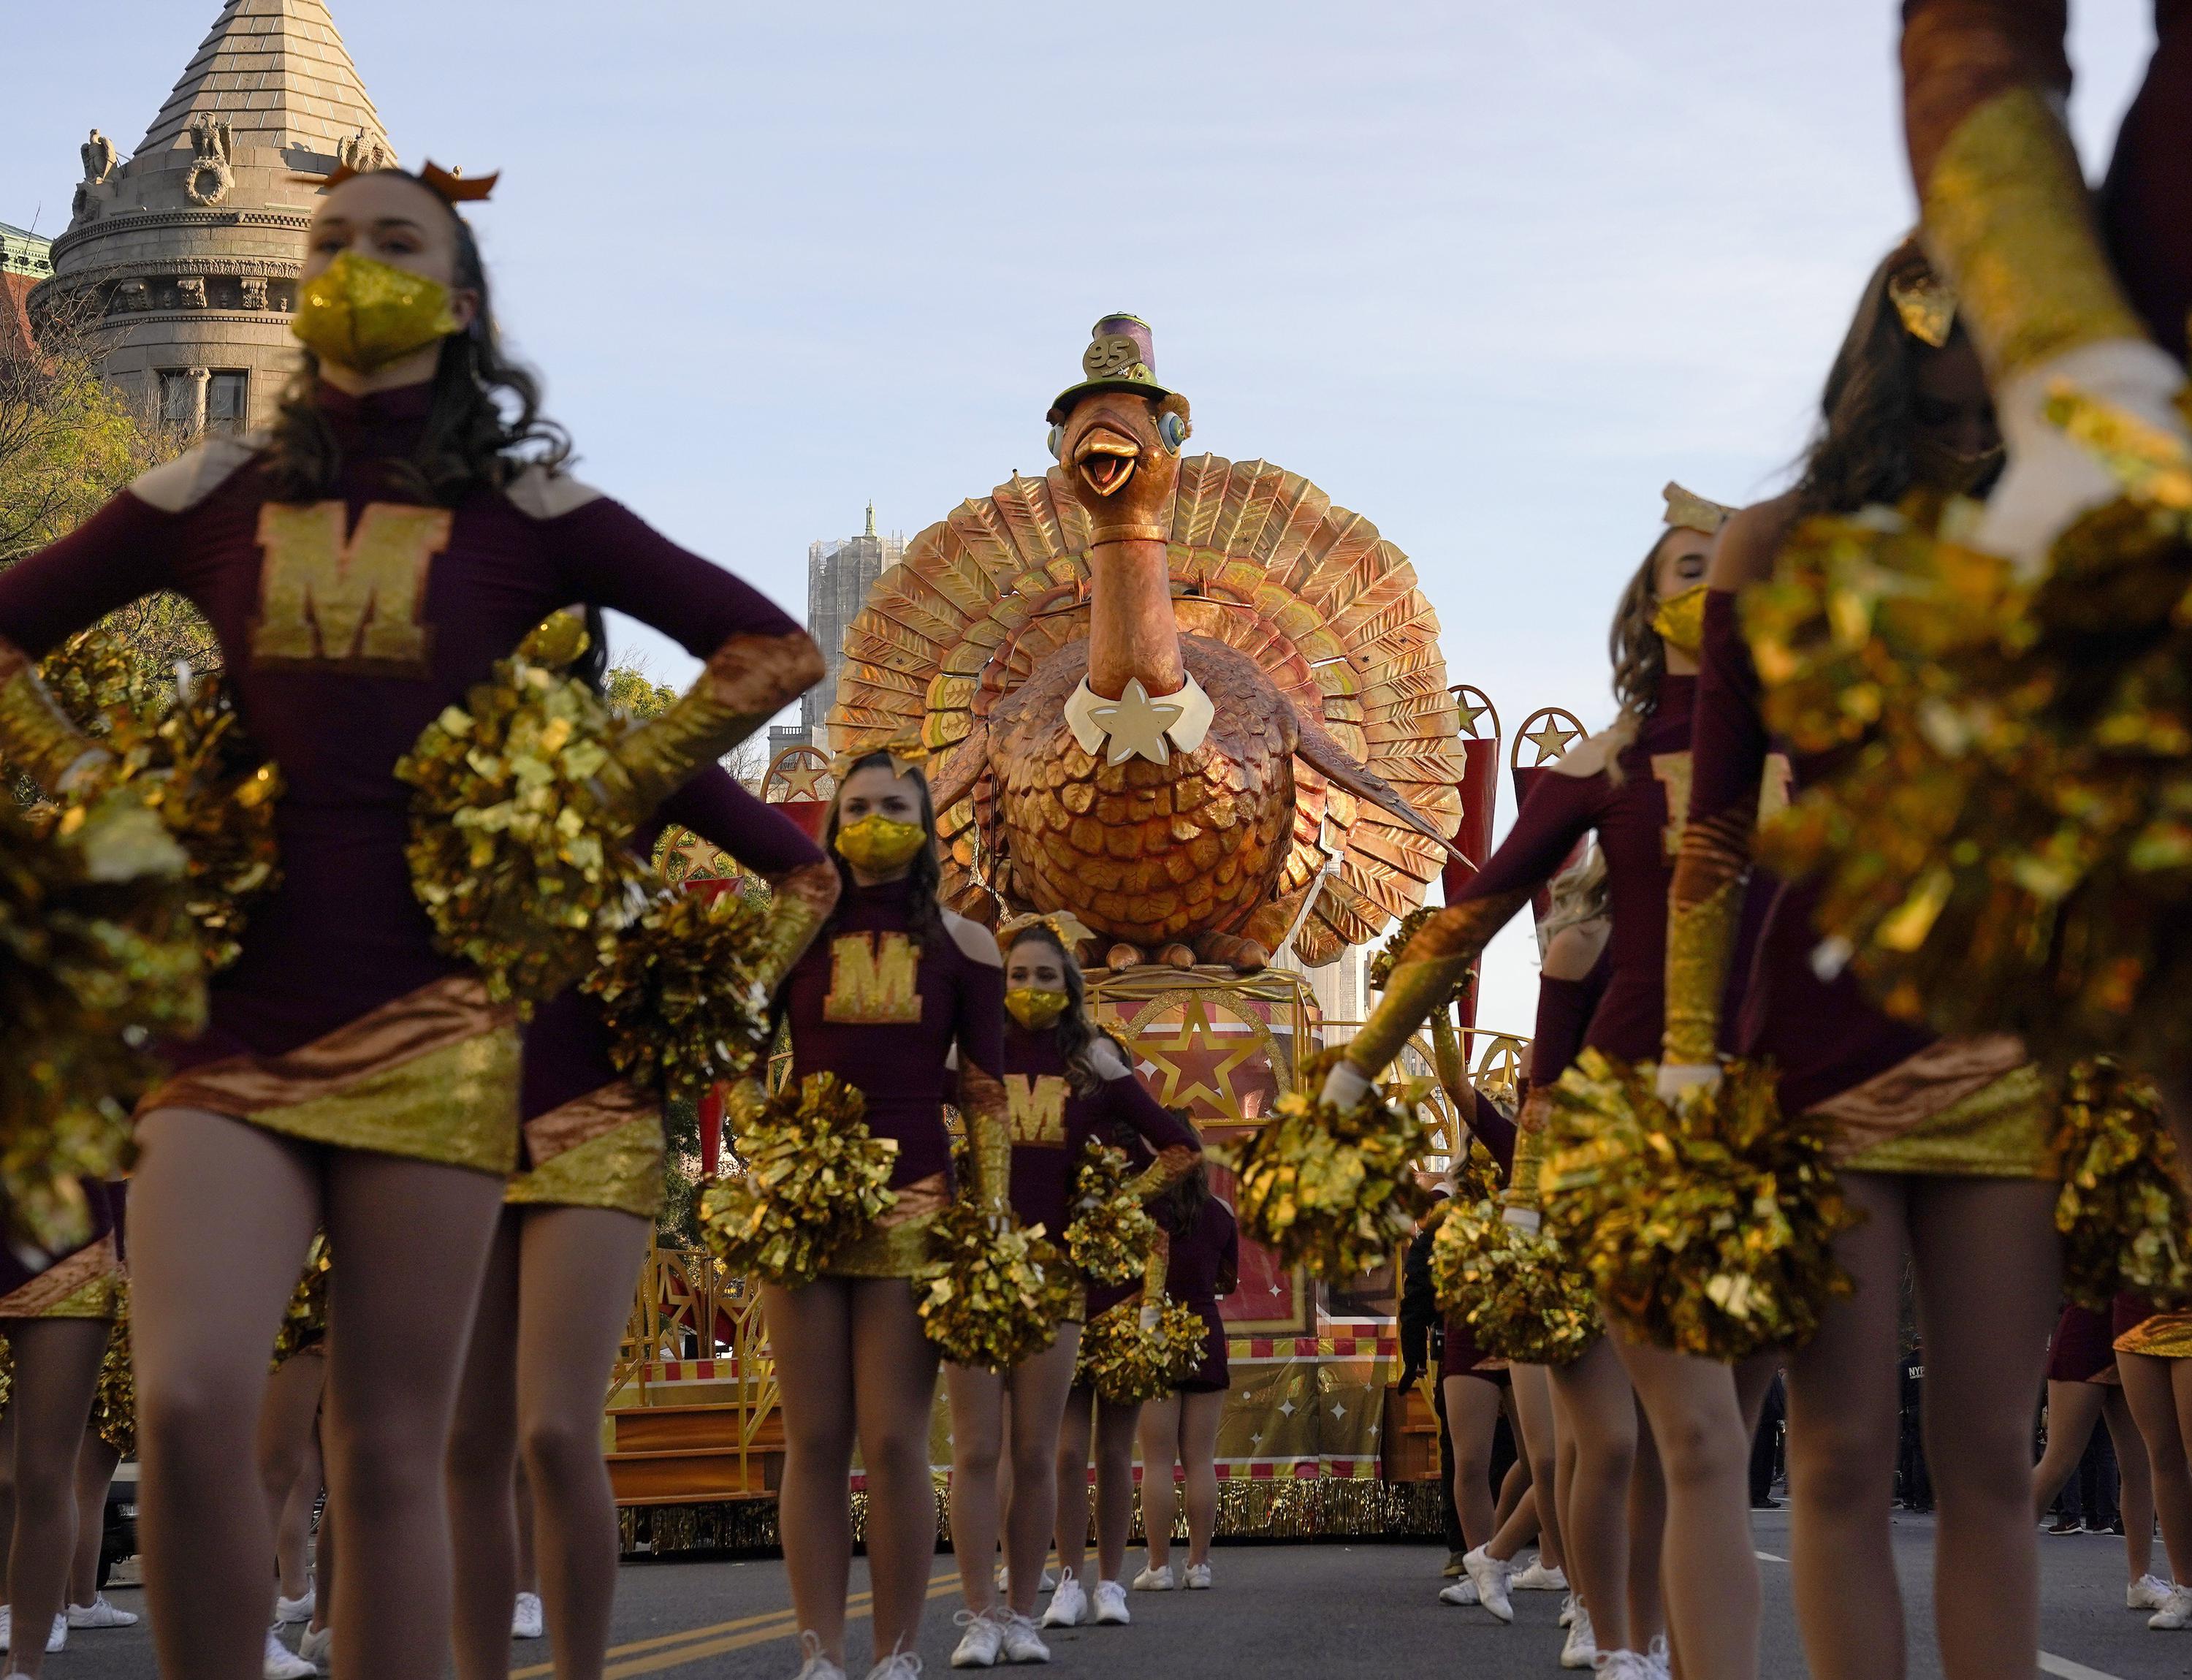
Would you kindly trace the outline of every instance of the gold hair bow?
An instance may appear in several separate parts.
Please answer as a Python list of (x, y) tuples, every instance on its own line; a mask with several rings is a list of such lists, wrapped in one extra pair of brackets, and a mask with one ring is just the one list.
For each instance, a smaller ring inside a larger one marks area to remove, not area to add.
[(886, 743), (877, 743), (853, 747), (836, 753), (830, 763), (830, 774), (841, 785), (861, 760), (880, 754), (888, 754), (893, 775), (901, 777), (916, 769), (926, 774), (926, 766), (933, 755), (933, 750), (918, 740), (902, 738)]
[(1933, 349), (1945, 346), (1954, 329), (1957, 300), (1951, 287), (1921, 259), (1889, 277), (1887, 289), (1907, 333)]
[(1047, 913), (1026, 913), (1007, 921), (997, 929), (997, 940), (1001, 951), (1008, 951), (1012, 942), (1030, 927), (1040, 925), (1048, 930), (1077, 962), (1080, 946), (1098, 937), (1068, 911)]
[[(416, 179), (454, 208), (462, 203), (488, 201), (499, 180), (499, 172), (475, 178), (465, 178), (461, 169), (444, 169), (429, 161), (419, 170)], [(294, 174), (292, 180), (330, 191), (360, 174), (374, 171), (362, 171), (346, 163), (341, 163), (327, 176)]]
[(1670, 527), (1693, 529), (1709, 535), (1715, 534), (1737, 510), (1699, 497), (1670, 480), (1662, 491), (1666, 504), (1664, 523)]

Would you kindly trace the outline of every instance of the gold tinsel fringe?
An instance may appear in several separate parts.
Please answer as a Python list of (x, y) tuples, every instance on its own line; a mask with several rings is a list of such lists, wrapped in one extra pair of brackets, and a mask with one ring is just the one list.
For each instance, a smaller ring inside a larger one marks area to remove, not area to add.
[(1444, 1316), (1467, 1323), (1479, 1347), (1495, 1356), (1525, 1363), (1565, 1366), (1583, 1353), (1600, 1333), (1599, 1310), (1589, 1281), (1552, 1235), (1507, 1223), (1499, 1201), (1482, 1195), (1464, 1200), (1458, 1194), (1434, 1237), (1430, 1260), (1435, 1295)]
[(2054, 1150), (2063, 1174), (2054, 1222), (2064, 1240), (2064, 1293), (2074, 1303), (2104, 1311), (2116, 1293), (2127, 1291), (2169, 1309), (2192, 1299), (2192, 1199), (2178, 1151), (2161, 1115), (2158, 1094), (2149, 1081), (2129, 1075), (2110, 1060), (2101, 1059), (2075, 1066), (2066, 1082)]
[(1157, 1226), (1141, 1202), (1127, 1186), (1132, 1164), (1124, 1151), (1090, 1139), (1076, 1172), (1074, 1214), (1064, 1235), (1068, 1258), (1090, 1280), (1100, 1285), (1122, 1285), (1139, 1278), (1157, 1237)]
[(1737, 1062), (1715, 1086), (1695, 1088), (1675, 1107), (1657, 1096), (1652, 1064), (1624, 1065), (1588, 1049), (1556, 1087), (1542, 1182), (1546, 1226), (1581, 1260), (1609, 1315), (1638, 1340), (1676, 1351), (1730, 1362), (1764, 1350), (1801, 1347), (1816, 1331), (1826, 1302), (1853, 1287), (1833, 1256), (1833, 1238), (1858, 1221), (1841, 1198), (1828, 1160), (1824, 1129), (1803, 1117), (1782, 1117), (1772, 1069)]
[(769, 1283), (796, 1288), (812, 1281), (842, 1248), (862, 1237), (898, 1198), (888, 1185), (898, 1157), (896, 1140), (873, 1137), (865, 1120), (865, 1098), (859, 1090), (827, 1072), (808, 1076), (796, 1090), (776, 1094), (739, 1115), (733, 1143), (744, 1171), (707, 1185), (701, 1194), (699, 1216), (704, 1239), (719, 1260), (734, 1272), (751, 1272)]
[(270, 1370), (276, 1369), (297, 1354), (321, 1342), (328, 1328), (332, 1258), (325, 1232), (316, 1233), (309, 1248), (300, 1280), (288, 1304), (273, 1347)]
[(1045, 1237), (1042, 1226), (1023, 1227), (962, 1198), (943, 1211), (932, 1229), (931, 1260), (914, 1280), (916, 1306), (928, 1336), (951, 1364), (1004, 1371), (1042, 1351), (1055, 1340), (1059, 1323), (1074, 1307), (1079, 1282), (1062, 1251)]
[[(1349, 1113), (1339, 1112), (1303, 1090), (1281, 1096), (1269, 1121), (1233, 1147), (1238, 1214), (1242, 1233), (1275, 1251), (1283, 1266), (1304, 1265), (1328, 1283), (1351, 1280), (1382, 1264), (1407, 1236), (1431, 1199), (1417, 1180), (1414, 1166), (1433, 1141), (1413, 1090), (1402, 1090), (1396, 1103), (1382, 1102), (1374, 1092)], [(1308, 1060), (1303, 1078), (1313, 1091), (1339, 1051), (1327, 1051)]]
[(639, 1087), (671, 1097), (698, 1099), (718, 1083), (739, 1079), (751, 1069), (766, 1043), (770, 1026), (768, 991), (756, 969), (768, 956), (763, 942), (769, 913), (728, 890), (716, 894), (676, 889), (656, 895), (636, 923), (603, 942), (603, 962), (582, 984), (599, 1001), (612, 1036), (611, 1054), (619, 1070)]
[(1087, 1324), (1080, 1343), (1074, 1381), (1092, 1386), (1100, 1397), (1118, 1405), (1161, 1399), (1201, 1363), (1207, 1345), (1207, 1326), (1199, 1312), (1167, 1294), (1159, 1304), (1146, 1305), (1139, 1297), (1116, 1304)]
[(136, 1452), (136, 1409), (129, 1323), (129, 1294), (126, 1281), (118, 1284), (117, 1313), (103, 1353), (89, 1418), (89, 1427), (122, 1459), (132, 1458)]
[(646, 868), (628, 848), (634, 825), (611, 801), (602, 774), (623, 723), (591, 688), (526, 656), (521, 654), (497, 665), (495, 680), (473, 687), (464, 706), (448, 706), (397, 766), (396, 774), (415, 788), (408, 854), (415, 893), (432, 921), (441, 948), (477, 968), (494, 997), (529, 1006), (556, 994), (592, 966), (599, 938), (621, 926), (646, 883)]

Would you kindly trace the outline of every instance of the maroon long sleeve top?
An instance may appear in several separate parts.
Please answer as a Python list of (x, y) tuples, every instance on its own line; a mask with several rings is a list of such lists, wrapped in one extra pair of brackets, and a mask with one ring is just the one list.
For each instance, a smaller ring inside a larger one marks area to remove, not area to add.
[(423, 506), (395, 483), (390, 464), (412, 455), (423, 432), (431, 391), (424, 385), (357, 398), (322, 386), (317, 401), (340, 443), (344, 464), (338, 493), (311, 504), (278, 504), (248, 448), (221, 439), (139, 482), (69, 536), (0, 574), (0, 637), (34, 658), (129, 602), (160, 590), (180, 593), (210, 621), (244, 728), (281, 769), (288, 789), (276, 809), (283, 878), (251, 911), (237, 961), (211, 982), (209, 1030), (173, 1056), (179, 1064), (292, 1051), (398, 997), (465, 970), (437, 951), (403, 857), (412, 791), (393, 772), (426, 724), (481, 681), (549, 613), (579, 602), (626, 612), (705, 658), (736, 633), (791, 637), (799, 625), (732, 574), (668, 540), (615, 501), (538, 471), (501, 491), (477, 488), (454, 508)]

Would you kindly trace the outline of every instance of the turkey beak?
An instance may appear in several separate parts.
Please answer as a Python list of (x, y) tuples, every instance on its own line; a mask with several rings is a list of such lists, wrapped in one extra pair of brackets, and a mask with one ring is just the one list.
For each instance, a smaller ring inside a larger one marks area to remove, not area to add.
[(1109, 497), (1122, 489), (1130, 481), (1141, 452), (1140, 446), (1123, 433), (1101, 424), (1092, 426), (1076, 446), (1074, 465), (1086, 487), (1098, 497)]

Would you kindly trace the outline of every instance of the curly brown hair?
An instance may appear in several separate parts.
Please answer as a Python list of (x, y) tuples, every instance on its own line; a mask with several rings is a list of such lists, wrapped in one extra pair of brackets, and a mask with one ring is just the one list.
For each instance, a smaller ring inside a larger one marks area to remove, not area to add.
[(1665, 643), (1652, 622), (1659, 603), (1657, 571), (1661, 549), (1677, 528), (1669, 527), (1658, 536), (1622, 593), (1609, 631), (1608, 649), (1613, 669), (1612, 689), (1626, 719), (1640, 719), (1655, 710), (1665, 671)]
[[(478, 487), (499, 490), (529, 463), (557, 468), (570, 458), (570, 440), (560, 426), (543, 417), (539, 376), (504, 355), (478, 243), (468, 223), (431, 186), (409, 170), (376, 171), (413, 181), (448, 214), (455, 233), (454, 289), (476, 291), (479, 306), (468, 329), (443, 339), (435, 373), (426, 425), (414, 456), (394, 466), (392, 488), (431, 503), (454, 507)], [(286, 391), (260, 459), (260, 467), (280, 499), (296, 501), (331, 494), (344, 469), (340, 447), (318, 403), (320, 358), (307, 350), (301, 370)]]

